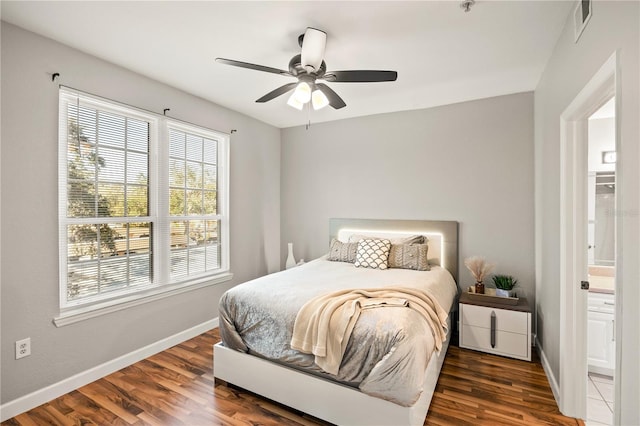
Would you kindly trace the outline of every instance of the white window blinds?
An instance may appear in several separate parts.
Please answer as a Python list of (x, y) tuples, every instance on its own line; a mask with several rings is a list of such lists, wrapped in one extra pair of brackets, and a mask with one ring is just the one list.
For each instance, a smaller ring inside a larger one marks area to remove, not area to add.
[(60, 282), (61, 308), (88, 305), (163, 286), (188, 285), (195, 279), (202, 280), (221, 272), (228, 272), (228, 238), (224, 233), (228, 220), (225, 210), (219, 207), (227, 205), (224, 175), (228, 139), (226, 135), (189, 125), (69, 89), (60, 88), (59, 154)]
[(153, 280), (151, 249), (151, 238), (153, 222), (150, 218), (149, 191), (149, 153), (151, 120), (130, 113), (120, 108), (116, 109), (92, 99), (82, 99), (76, 94), (64, 92), (61, 96), (60, 114), (61, 152), (61, 181), (65, 181), (64, 198), (61, 202), (63, 213), (61, 228), (66, 245), (63, 268), (65, 273), (64, 300), (69, 303), (99, 298), (109, 293), (150, 285)]
[(171, 126), (169, 130), (169, 202), (171, 253), (171, 279), (174, 280), (184, 276), (195, 275), (220, 268), (220, 230), (217, 206), (217, 186), (218, 140), (188, 130)]

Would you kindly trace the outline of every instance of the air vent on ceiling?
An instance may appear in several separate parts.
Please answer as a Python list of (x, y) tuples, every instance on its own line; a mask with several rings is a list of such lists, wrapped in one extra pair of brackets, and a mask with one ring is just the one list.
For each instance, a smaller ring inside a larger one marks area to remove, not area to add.
[(577, 43), (580, 37), (591, 17), (592, 13), (592, 4), (591, 0), (579, 0), (574, 11), (573, 17), (574, 17), (575, 41)]

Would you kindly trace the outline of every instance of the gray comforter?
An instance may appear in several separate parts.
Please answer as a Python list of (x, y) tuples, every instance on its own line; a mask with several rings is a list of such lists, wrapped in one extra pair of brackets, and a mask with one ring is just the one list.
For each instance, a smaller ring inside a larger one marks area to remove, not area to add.
[(420, 397), (426, 367), (435, 347), (434, 334), (425, 320), (416, 311), (402, 307), (388, 307), (364, 310), (358, 319), (346, 348), (340, 368), (336, 375), (328, 375), (314, 363), (314, 356), (291, 349), (290, 344), (296, 314), (305, 303), (314, 297), (342, 289), (373, 288), (396, 286), (419, 288), (428, 291), (446, 311), (450, 310), (458, 289), (450, 273), (439, 266), (425, 272), (398, 269), (378, 270), (359, 268), (350, 263), (334, 262), (321, 258), (298, 267), (263, 277), (234, 287), (222, 296), (219, 309), (220, 329), (223, 342), (227, 347), (255, 355), (359, 388), (364, 393), (385, 399), (404, 406), (411, 406)]

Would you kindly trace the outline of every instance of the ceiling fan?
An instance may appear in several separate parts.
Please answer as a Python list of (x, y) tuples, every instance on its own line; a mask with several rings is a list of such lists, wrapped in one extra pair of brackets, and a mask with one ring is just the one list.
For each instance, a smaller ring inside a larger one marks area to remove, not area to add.
[(313, 108), (317, 110), (329, 105), (336, 109), (344, 108), (346, 104), (340, 96), (328, 86), (320, 81), (343, 83), (362, 82), (376, 82), (395, 81), (397, 77), (397, 71), (367, 70), (327, 71), (324, 59), (326, 40), (326, 32), (310, 27), (298, 37), (298, 42), (301, 48), (301, 53), (293, 57), (289, 62), (288, 71), (260, 65), (223, 58), (216, 58), (217, 62), (238, 67), (298, 78), (296, 82), (288, 83), (270, 92), (255, 101), (259, 103), (264, 103), (295, 89), (287, 103), (292, 107), (302, 110), (305, 104), (311, 101)]

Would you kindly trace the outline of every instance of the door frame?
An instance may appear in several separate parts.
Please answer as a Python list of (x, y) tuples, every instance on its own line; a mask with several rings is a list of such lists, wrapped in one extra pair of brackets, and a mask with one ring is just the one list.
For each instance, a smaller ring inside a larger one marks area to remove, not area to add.
[[(580, 281), (587, 280), (587, 191), (587, 155), (588, 117), (613, 96), (616, 96), (616, 149), (620, 159), (620, 120), (619, 107), (620, 103), (619, 52), (614, 52), (573, 100), (560, 116), (560, 183), (560, 215), (560, 354), (559, 408), (564, 415), (586, 419), (587, 385), (587, 292), (580, 289)], [(616, 353), (619, 353), (620, 341), (616, 340)], [(616, 378), (619, 377), (619, 363), (616, 363)], [(614, 412), (619, 412), (618, 403)], [(615, 380), (616, 389), (619, 381)]]

